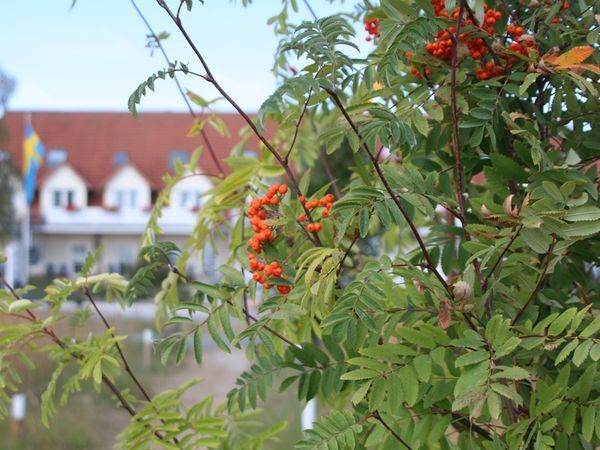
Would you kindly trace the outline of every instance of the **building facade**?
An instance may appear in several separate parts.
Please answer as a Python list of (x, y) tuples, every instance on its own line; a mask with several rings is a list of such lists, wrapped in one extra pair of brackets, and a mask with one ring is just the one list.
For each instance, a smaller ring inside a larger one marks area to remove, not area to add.
[[(162, 186), (162, 175), (172, 170), (177, 159), (185, 163), (196, 148), (204, 145), (198, 136), (189, 137), (188, 133), (194, 122), (188, 114), (168, 113), (146, 113), (134, 118), (128, 113), (31, 112), (31, 122), (46, 148), (45, 161), (38, 175), (35, 198), (30, 208), (32, 238), (29, 258), (30, 276), (72, 276), (80, 269), (88, 252), (102, 246), (102, 255), (96, 270), (100, 272), (123, 271), (136, 265), (141, 239), (154, 202)], [(209, 174), (217, 174), (217, 167), (207, 152), (203, 152), (198, 164), (198, 175), (187, 177), (172, 189), (169, 207), (164, 209), (160, 225), (165, 233), (158, 238), (182, 245), (192, 231), (204, 195), (212, 186)], [(233, 138), (223, 136), (211, 129), (206, 130), (209, 140), (219, 159), (223, 159), (229, 154), (244, 123), (236, 115), (221, 115)], [(200, 258), (194, 256), (186, 269), (194, 278), (211, 279), (216, 269), (229, 255), (208, 248)], [(10, 138), (7, 150), (18, 168), (21, 164), (24, 113), (12, 112), (6, 116)]]

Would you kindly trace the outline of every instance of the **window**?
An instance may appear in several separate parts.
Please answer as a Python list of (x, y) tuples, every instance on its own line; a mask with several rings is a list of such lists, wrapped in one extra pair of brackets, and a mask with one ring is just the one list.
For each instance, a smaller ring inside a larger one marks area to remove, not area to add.
[(129, 204), (132, 209), (134, 209), (137, 205), (137, 196), (138, 192), (136, 190), (132, 190), (131, 192), (130, 190), (130, 199)]
[(86, 255), (86, 249), (85, 245), (79, 244), (73, 245), (73, 270), (75, 273), (80, 272), (82, 268), (85, 261)]
[(194, 191), (182, 190), (179, 195), (179, 204), (180, 208), (185, 209), (198, 209), (201, 205), (201, 195), (202, 195), (200, 191)]
[(172, 150), (169, 156), (169, 166), (171, 169), (175, 167), (175, 162), (178, 158), (179, 159), (181, 163), (186, 164), (189, 160), (189, 155), (188, 151), (182, 150)]
[(189, 192), (187, 191), (182, 191), (180, 197), (180, 207), (182, 208), (186, 208), (188, 207), (189, 197)]
[(54, 190), (52, 193), (52, 205), (55, 207), (73, 207), (75, 204), (75, 190)]
[(115, 191), (115, 203), (119, 209), (134, 209), (138, 207), (138, 199), (139, 191), (132, 189), (119, 189)]
[(125, 165), (128, 161), (128, 152), (126, 151), (118, 151), (114, 153), (113, 158), (113, 164), (116, 166), (121, 166)]
[(51, 167), (59, 165), (67, 161), (67, 157), (68, 157), (66, 149), (50, 149), (47, 156), (47, 165)]
[(55, 190), (52, 194), (52, 205), (57, 207), (61, 206), (61, 191)]

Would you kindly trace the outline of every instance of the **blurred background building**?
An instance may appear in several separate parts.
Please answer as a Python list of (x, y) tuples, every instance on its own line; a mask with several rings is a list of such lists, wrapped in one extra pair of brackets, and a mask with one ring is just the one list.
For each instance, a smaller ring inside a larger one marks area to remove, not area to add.
[[(103, 250), (97, 271), (124, 271), (135, 266), (140, 245), (140, 237), (149, 218), (152, 207), (161, 188), (163, 175), (173, 169), (176, 160), (186, 163), (196, 147), (201, 145), (199, 138), (186, 136), (194, 121), (187, 113), (143, 113), (136, 119), (128, 113), (102, 112), (36, 112), (29, 115), (23, 112), (9, 112), (4, 116), (9, 139), (4, 155), (11, 160), (15, 169), (14, 211), (16, 222), (21, 223), (26, 213), (26, 206), (18, 175), (22, 166), (24, 126), (29, 119), (45, 147), (45, 156), (38, 172), (34, 195), (29, 211), (31, 236), (29, 255), (29, 273), (33, 276), (71, 276), (80, 269), (88, 252), (102, 246)], [(217, 167), (206, 150), (199, 159), (198, 175), (187, 177), (172, 190), (170, 203), (159, 223), (165, 234), (160, 238), (182, 245), (193, 229), (198, 210), (202, 207), (203, 196), (212, 186), (209, 176), (218, 174)], [(231, 137), (225, 137), (211, 129), (206, 129), (211, 144), (220, 160), (229, 154), (244, 123), (236, 114), (222, 114), (221, 118), (230, 131)], [(213, 275), (217, 262), (215, 253), (208, 245), (202, 261), (192, 258), (187, 269), (190, 276), (206, 278)], [(8, 255), (16, 264), (15, 281), (23, 283), (23, 240), (18, 238), (22, 231), (6, 247)]]

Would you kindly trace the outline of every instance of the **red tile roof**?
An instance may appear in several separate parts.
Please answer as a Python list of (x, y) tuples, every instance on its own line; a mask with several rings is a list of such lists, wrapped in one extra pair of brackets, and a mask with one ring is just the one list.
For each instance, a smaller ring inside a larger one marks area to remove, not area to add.
[[(51, 149), (65, 149), (68, 153), (67, 162), (86, 180), (91, 190), (101, 190), (106, 180), (115, 169), (113, 160), (115, 152), (124, 151), (128, 152), (128, 161), (147, 177), (154, 189), (160, 189), (162, 176), (169, 170), (169, 156), (172, 150), (185, 150), (190, 153), (200, 145), (204, 148), (199, 164), (202, 171), (209, 174), (218, 174), (217, 168), (206, 149), (200, 136), (186, 137), (193, 122), (192, 116), (184, 113), (142, 113), (137, 119), (125, 112), (32, 112), (31, 117), (32, 125), (44, 144), (47, 152)], [(220, 114), (229, 129), (231, 137), (227, 138), (220, 135), (211, 127), (207, 125), (206, 130), (211, 143), (219, 159), (227, 158), (233, 146), (239, 141), (239, 131), (246, 124), (238, 114)], [(21, 168), (23, 127), (25, 114), (21, 112), (10, 112), (5, 116), (9, 135), (8, 149), (13, 156), (14, 163), (17, 168)], [(258, 139), (251, 139), (248, 144), (249, 148), (258, 148)], [(38, 185), (49, 168), (43, 168), (38, 177)]]

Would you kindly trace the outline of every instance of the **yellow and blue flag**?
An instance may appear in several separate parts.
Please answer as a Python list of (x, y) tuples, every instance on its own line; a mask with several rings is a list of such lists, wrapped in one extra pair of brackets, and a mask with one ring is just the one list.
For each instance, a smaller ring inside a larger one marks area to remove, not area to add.
[(24, 188), (27, 204), (30, 204), (34, 196), (36, 184), (36, 178), (38, 170), (43, 162), (45, 151), (44, 146), (38, 135), (33, 128), (30, 123), (26, 123), (23, 144), (23, 180)]

